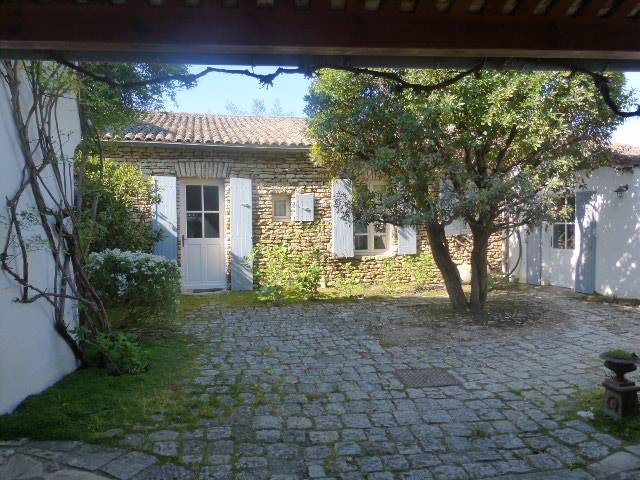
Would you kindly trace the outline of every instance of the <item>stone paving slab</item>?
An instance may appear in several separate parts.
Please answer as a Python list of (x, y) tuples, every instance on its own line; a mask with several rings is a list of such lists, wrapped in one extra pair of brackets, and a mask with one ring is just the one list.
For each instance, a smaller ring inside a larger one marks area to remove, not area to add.
[[(36, 478), (40, 480), (85, 479), (151, 480), (226, 479), (291, 480), (295, 479), (390, 480), (499, 478), (516, 479), (640, 479), (640, 446), (628, 446), (595, 430), (587, 421), (564, 419), (556, 406), (580, 389), (599, 385), (603, 371), (597, 354), (612, 347), (636, 348), (640, 339), (640, 315), (637, 310), (579, 301), (557, 289), (534, 289), (526, 293), (508, 293), (511, 308), (502, 320), (495, 316), (473, 321), (439, 315), (440, 307), (423, 298), (222, 310), (211, 304), (191, 313), (190, 330), (208, 343), (199, 359), (202, 374), (183, 389), (194, 397), (194, 413), (202, 412), (197, 426), (136, 425), (132, 431), (116, 429), (108, 435), (122, 446), (116, 449), (70, 442), (0, 442), (0, 479)], [(444, 368), (461, 381), (458, 385), (407, 389), (396, 376), (398, 370)], [(162, 414), (152, 419), (162, 423)]]

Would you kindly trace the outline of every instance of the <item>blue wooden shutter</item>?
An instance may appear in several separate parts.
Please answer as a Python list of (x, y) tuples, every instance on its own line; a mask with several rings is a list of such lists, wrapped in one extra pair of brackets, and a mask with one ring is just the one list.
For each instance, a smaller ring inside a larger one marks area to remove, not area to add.
[(297, 221), (305, 222), (314, 221), (314, 193), (297, 193), (295, 199), (295, 215), (294, 219)]
[(177, 212), (176, 177), (158, 176), (153, 177), (157, 191), (161, 200), (154, 208), (152, 219), (152, 226), (153, 230), (162, 232), (162, 238), (153, 246), (153, 253), (164, 257), (171, 260), (177, 260), (177, 254), (178, 250), (177, 239), (178, 230), (177, 225)]
[(408, 225), (398, 226), (398, 255), (413, 255), (417, 253), (417, 234), (415, 226)]
[(230, 178), (231, 196), (231, 284), (232, 290), (251, 290), (253, 286), (253, 278), (252, 265), (246, 260), (253, 248), (252, 235), (252, 184), (251, 179), (241, 178)]
[(352, 199), (352, 188), (351, 181), (347, 179), (338, 179), (333, 181), (332, 186), (332, 232), (333, 256), (340, 258), (354, 257), (354, 246), (353, 223), (351, 217), (350, 206)]

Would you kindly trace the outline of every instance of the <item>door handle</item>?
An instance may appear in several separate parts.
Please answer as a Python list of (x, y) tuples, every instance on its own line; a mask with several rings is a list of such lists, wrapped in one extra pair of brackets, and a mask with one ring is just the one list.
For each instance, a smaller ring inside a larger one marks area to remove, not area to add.
[(181, 235), (181, 242), (183, 249), (185, 245), (185, 239), (184, 235)]

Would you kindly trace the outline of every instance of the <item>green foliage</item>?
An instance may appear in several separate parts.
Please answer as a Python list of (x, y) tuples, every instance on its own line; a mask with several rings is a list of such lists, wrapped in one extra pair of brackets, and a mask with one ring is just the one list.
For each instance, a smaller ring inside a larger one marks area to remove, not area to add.
[(418, 291), (423, 291), (432, 289), (435, 284), (439, 283), (439, 279), (436, 265), (431, 253), (421, 253), (423, 254), (402, 257), (401, 264), (401, 271), (406, 272), (410, 275), (414, 288)]
[(317, 298), (321, 274), (319, 259), (320, 252), (317, 250), (291, 253), (285, 246), (266, 246), (259, 244), (254, 247), (252, 256), (258, 287), (256, 294), (259, 300), (277, 304), (289, 298), (298, 298), (309, 300)]
[(405, 277), (410, 277), (410, 283), (405, 285), (418, 292), (433, 289), (434, 285), (438, 284), (440, 280), (434, 259), (430, 253), (422, 253), (417, 255), (403, 256), (387, 260), (389, 265), (387, 268), (387, 261), (385, 261), (385, 273), (390, 281), (400, 284)]
[[(152, 231), (148, 213), (160, 200), (151, 177), (144, 176), (139, 167), (106, 159), (101, 163), (97, 157), (92, 157), (88, 163), (84, 172), (84, 197), (79, 226), (80, 236), (84, 249), (92, 252), (117, 248), (122, 250), (141, 251), (149, 252), (155, 242), (159, 241), (161, 233)], [(97, 207), (94, 212), (94, 204), (97, 200)]]
[(96, 352), (98, 359), (96, 363), (101, 366), (105, 366), (108, 372), (114, 375), (118, 375), (127, 374), (134, 375), (143, 373), (147, 369), (149, 362), (149, 354), (141, 345), (137, 336), (131, 333), (122, 331), (109, 333), (100, 333), (96, 335), (91, 334), (85, 327), (79, 327), (75, 331), (78, 337), (83, 344)]
[[(91, 121), (92, 129), (100, 136), (109, 131), (118, 131), (128, 124), (140, 118), (141, 113), (146, 111), (163, 109), (166, 99), (175, 101), (175, 91), (180, 88), (191, 88), (196, 84), (192, 82), (165, 82), (145, 84), (135, 88), (118, 89), (92, 79), (86, 75), (78, 76), (78, 87), (82, 110)], [(92, 63), (86, 62), (81, 65), (87, 69), (100, 75), (106, 76), (118, 82), (136, 82), (173, 74), (189, 74), (188, 65), (136, 63)], [(89, 138), (84, 140), (93, 140)]]
[[(485, 71), (478, 77), (470, 76), (444, 89), (425, 95), (390, 88), (389, 82), (368, 76), (328, 70), (322, 72), (314, 82), (306, 99), (310, 134), (314, 141), (313, 155), (316, 161), (340, 176), (356, 177), (373, 171), (389, 178), (388, 188), (377, 196), (356, 188), (355, 203), (357, 217), (368, 221), (424, 223), (438, 219), (446, 223), (461, 216), (471, 222), (481, 219), (494, 231), (502, 229), (500, 218), (511, 218), (526, 221), (539, 219), (554, 208), (554, 202), (540, 193), (568, 191), (575, 185), (575, 171), (593, 169), (620, 120), (611, 113), (588, 77), (580, 75), (571, 77), (559, 72), (507, 72)], [(408, 81), (430, 84), (450, 77), (453, 72), (441, 70), (407, 70), (398, 72)], [(624, 76), (610, 73), (615, 100), (624, 105), (629, 97), (622, 92)]]
[(88, 256), (87, 265), (87, 271), (96, 290), (107, 308), (119, 307), (127, 310), (129, 320), (139, 318), (152, 318), (161, 319), (172, 318), (180, 298), (180, 272), (177, 262), (141, 252), (131, 252), (114, 249), (95, 253)]
[(363, 294), (363, 287), (360, 282), (356, 267), (354, 266), (352, 262), (347, 262), (342, 265), (341, 272), (339, 277), (335, 282), (336, 288), (340, 294), (348, 298), (353, 298)]
[(603, 355), (614, 359), (631, 361), (635, 361), (639, 359), (638, 355), (633, 352), (620, 349), (613, 349), (604, 353)]

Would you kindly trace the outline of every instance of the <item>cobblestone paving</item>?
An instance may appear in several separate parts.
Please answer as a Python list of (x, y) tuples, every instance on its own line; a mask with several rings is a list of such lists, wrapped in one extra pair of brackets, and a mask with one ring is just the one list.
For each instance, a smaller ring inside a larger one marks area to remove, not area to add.
[[(193, 328), (209, 345), (200, 359), (203, 373), (187, 389), (194, 397), (194, 411), (202, 416), (196, 427), (179, 425), (163, 430), (144, 425), (131, 432), (116, 432), (127, 450), (109, 449), (70, 442), (31, 442), (0, 445), (0, 479), (43, 478), (47, 480), (116, 478), (121, 479), (295, 479), (394, 480), (491, 478), (560, 479), (604, 478), (619, 479), (640, 478), (640, 447), (625, 447), (613, 437), (595, 431), (587, 422), (564, 419), (557, 405), (579, 389), (597, 386), (605, 373), (597, 354), (613, 347), (637, 349), (640, 338), (640, 315), (636, 309), (578, 301), (567, 293), (550, 289), (536, 289), (529, 292), (501, 294), (501, 301), (517, 306), (504, 314), (508, 321), (441, 318), (431, 300), (418, 299), (264, 308), (239, 308), (222, 312), (211, 306), (193, 313)], [(455, 386), (406, 389), (395, 375), (397, 369), (444, 367), (462, 383)]]

